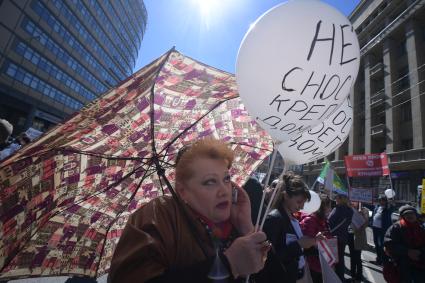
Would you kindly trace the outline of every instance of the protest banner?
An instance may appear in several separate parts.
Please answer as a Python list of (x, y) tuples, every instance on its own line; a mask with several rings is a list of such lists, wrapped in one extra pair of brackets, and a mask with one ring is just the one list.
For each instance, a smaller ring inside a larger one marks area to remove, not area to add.
[(373, 204), (373, 189), (371, 188), (361, 188), (351, 187), (349, 191), (349, 198), (352, 202), (353, 201), (364, 203)]
[(338, 262), (338, 250), (337, 239), (338, 238), (334, 237), (332, 238), (318, 241), (318, 245), (317, 245), (319, 253), (323, 256), (329, 266), (332, 266)]
[(386, 153), (382, 153), (378, 154), (351, 155), (344, 157), (345, 165), (348, 177), (365, 177), (382, 176), (386, 176), (390, 174), (388, 163), (388, 159)]
[(354, 209), (353, 209), (354, 211), (351, 224), (355, 227), (354, 228), (358, 229), (364, 225), (366, 221), (366, 220), (360, 212)]

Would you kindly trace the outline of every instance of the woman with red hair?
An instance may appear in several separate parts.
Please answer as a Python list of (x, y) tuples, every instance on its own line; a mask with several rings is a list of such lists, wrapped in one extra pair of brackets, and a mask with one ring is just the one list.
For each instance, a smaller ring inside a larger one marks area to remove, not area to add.
[[(242, 282), (242, 277), (258, 272), (263, 266), (269, 247), (264, 232), (255, 232), (251, 219), (250, 201), (245, 191), (231, 182), (230, 170), (234, 158), (233, 153), (224, 142), (212, 139), (199, 140), (179, 153), (176, 162), (176, 179), (175, 188), (177, 197), (162, 196), (152, 200), (131, 215), (114, 253), (107, 282), (210, 282), (210, 279), (223, 280), (230, 282)], [(232, 193), (236, 190), (238, 195), (237, 200), (232, 199)]]

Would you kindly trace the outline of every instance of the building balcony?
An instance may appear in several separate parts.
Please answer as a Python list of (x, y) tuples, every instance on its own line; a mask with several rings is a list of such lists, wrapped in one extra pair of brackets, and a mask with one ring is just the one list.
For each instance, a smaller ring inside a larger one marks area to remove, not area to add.
[(391, 153), (388, 153), (389, 161), (391, 170), (423, 170), (425, 167), (425, 148), (421, 148), (419, 149), (413, 149), (404, 151), (400, 151)]
[(372, 95), (370, 99), (370, 103), (371, 107), (375, 107), (381, 105), (385, 100), (385, 94), (384, 89), (381, 90), (376, 93), (377, 94)]
[(380, 137), (384, 137), (385, 135), (386, 125), (384, 124), (377, 124), (379, 125), (372, 126), (371, 129), (371, 136), (375, 138)]
[(375, 78), (383, 76), (384, 70), (384, 64), (382, 62), (378, 62), (378, 63), (371, 67), (370, 70), (370, 76), (371, 78)]
[[(362, 57), (378, 44), (385, 38), (388, 36), (404, 23), (407, 19), (412, 19), (417, 12), (425, 5), (425, 0), (416, 0), (411, 3), (407, 8), (390, 23), (378, 34), (370, 40), (362, 47), (361, 46), (360, 54)], [(368, 33), (363, 33), (366, 34)]]

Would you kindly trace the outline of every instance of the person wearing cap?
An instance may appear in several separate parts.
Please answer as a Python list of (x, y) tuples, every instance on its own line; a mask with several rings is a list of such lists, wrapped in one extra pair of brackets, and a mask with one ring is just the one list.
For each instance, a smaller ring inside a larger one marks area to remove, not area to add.
[[(417, 212), (415, 208), (409, 205), (405, 205), (399, 208), (400, 220), (393, 224), (386, 232), (384, 242), (385, 249), (386, 251), (394, 261), (395, 265), (398, 269), (400, 282), (413, 283), (425, 282), (425, 229), (418, 220)], [(384, 271), (384, 276), (386, 275)]]
[(382, 265), (387, 259), (383, 249), (383, 245), (385, 233), (392, 223), (391, 218), (392, 210), (392, 206), (389, 206), (387, 197), (382, 193), (378, 198), (378, 205), (374, 209), (372, 217), (373, 220), (372, 223), (373, 236), (376, 253), (376, 261), (374, 262), (378, 265)]

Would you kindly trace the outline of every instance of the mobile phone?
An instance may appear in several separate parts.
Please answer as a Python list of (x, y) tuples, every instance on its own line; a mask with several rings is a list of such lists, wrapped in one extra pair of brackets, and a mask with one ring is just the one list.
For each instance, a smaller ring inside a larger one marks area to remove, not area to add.
[(238, 191), (235, 187), (232, 187), (232, 203), (235, 204), (237, 203)]

